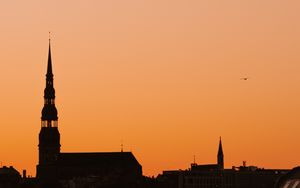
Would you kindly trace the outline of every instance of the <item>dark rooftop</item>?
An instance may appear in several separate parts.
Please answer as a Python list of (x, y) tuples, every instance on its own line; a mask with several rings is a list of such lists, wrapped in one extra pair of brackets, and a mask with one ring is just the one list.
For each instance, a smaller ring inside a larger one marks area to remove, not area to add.
[(58, 161), (58, 165), (63, 166), (99, 166), (118, 165), (125, 166), (136, 165), (140, 166), (140, 165), (134, 156), (131, 152), (93, 152), (89, 153), (60, 153), (59, 156)]

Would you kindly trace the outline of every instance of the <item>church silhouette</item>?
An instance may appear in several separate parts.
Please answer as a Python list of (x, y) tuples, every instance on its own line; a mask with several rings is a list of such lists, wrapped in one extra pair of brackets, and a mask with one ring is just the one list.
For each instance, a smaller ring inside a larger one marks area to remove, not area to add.
[(46, 86), (44, 90), (44, 106), (42, 110), (41, 123), (41, 129), (39, 135), (39, 161), (37, 167), (37, 179), (44, 188), (48, 185), (53, 187), (55, 183), (63, 183), (67, 184), (73, 181), (85, 179), (83, 181), (91, 181), (94, 179), (106, 181), (108, 184), (111, 183), (122, 182), (122, 184), (137, 182), (142, 176), (142, 167), (131, 152), (98, 152), (84, 153), (80, 152), (72, 153), (65, 153), (61, 152), (60, 135), (58, 127), (58, 113), (55, 104), (55, 92), (53, 80), (51, 49), (50, 38), (49, 41), (49, 47), (46, 80)]

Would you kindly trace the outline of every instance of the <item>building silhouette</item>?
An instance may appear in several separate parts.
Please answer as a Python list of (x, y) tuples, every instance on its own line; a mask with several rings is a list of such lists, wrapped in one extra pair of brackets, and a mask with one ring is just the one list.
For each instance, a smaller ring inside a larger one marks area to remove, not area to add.
[(21, 182), (21, 176), (19, 172), (14, 168), (12, 166), (8, 167), (4, 166), (1, 168), (0, 169), (0, 187), (3, 188), (15, 188), (20, 186)]
[(224, 157), (221, 138), (220, 138), (218, 151), (217, 156), (217, 164), (205, 164), (199, 165), (194, 162), (189, 169), (183, 170), (177, 170), (163, 171), (163, 173), (157, 177), (158, 185), (159, 188), (274, 188), (278, 180), (290, 170), (282, 169), (267, 169), (259, 168), (255, 166), (247, 166), (245, 160), (242, 166), (237, 167), (233, 166), (231, 169), (224, 169)]
[(224, 168), (224, 156), (223, 152), (222, 143), (221, 137), (220, 137), (218, 149), (217, 158), (217, 163), (215, 164), (205, 164), (199, 165), (194, 161), (195, 162), (191, 164), (191, 168), (193, 171), (206, 170), (223, 170)]
[(44, 105), (42, 110), (41, 123), (41, 129), (39, 135), (39, 143), (38, 147), (39, 151), (39, 161), (37, 167), (37, 179), (42, 187), (48, 186), (51, 187), (57, 187), (62, 184), (66, 185), (74, 183), (83, 181), (87, 182), (92, 180), (86, 178), (96, 178), (98, 182), (103, 180), (107, 184), (119, 182), (123, 184), (133, 184), (139, 180), (142, 176), (142, 167), (131, 152), (114, 152), (68, 153), (61, 152), (60, 135), (58, 127), (58, 113), (55, 104), (55, 91), (53, 81), (53, 77), (50, 39), (49, 44), (48, 60), (46, 78), (46, 86), (44, 90)]
[(276, 184), (275, 188), (300, 188), (300, 167), (295, 167), (290, 171), (279, 179), (278, 180), (276, 183)]

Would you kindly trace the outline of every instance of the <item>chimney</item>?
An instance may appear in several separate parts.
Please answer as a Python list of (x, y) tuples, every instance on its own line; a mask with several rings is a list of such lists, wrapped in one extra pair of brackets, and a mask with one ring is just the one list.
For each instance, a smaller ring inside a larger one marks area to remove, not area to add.
[(23, 170), (23, 177), (24, 179), (27, 178), (26, 170)]

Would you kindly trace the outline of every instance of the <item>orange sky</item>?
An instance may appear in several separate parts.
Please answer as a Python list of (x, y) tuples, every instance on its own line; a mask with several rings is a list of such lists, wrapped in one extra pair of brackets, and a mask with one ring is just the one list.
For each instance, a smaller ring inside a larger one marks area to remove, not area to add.
[[(31, 0), (23, 1), (12, 0), (1, 2), (0, 11), (1, 22), (0, 47), (1, 124), (0, 151), (0, 160), (3, 165), (14, 165), (18, 170), (27, 169), (31, 175), (35, 175), (38, 154), (37, 149), (44, 89), (48, 47), (48, 30), (52, 31), (52, 54), (56, 94), (56, 102), (59, 114), (59, 126), (61, 137), (62, 151), (119, 151), (122, 139), (125, 151), (132, 151), (142, 165), (144, 175), (155, 175), (163, 170), (188, 168), (195, 154), (197, 163), (215, 163), (219, 136), (222, 136), (226, 167), (240, 164), (245, 159), (249, 164), (267, 168), (290, 168), (299, 165), (300, 99), (300, 34), (300, 1), (296, 0), (171, 0), (113, 0), (65, 1), (51, 0), (37, 1)], [(239, 79), (245, 76), (251, 77), (247, 82)]]

